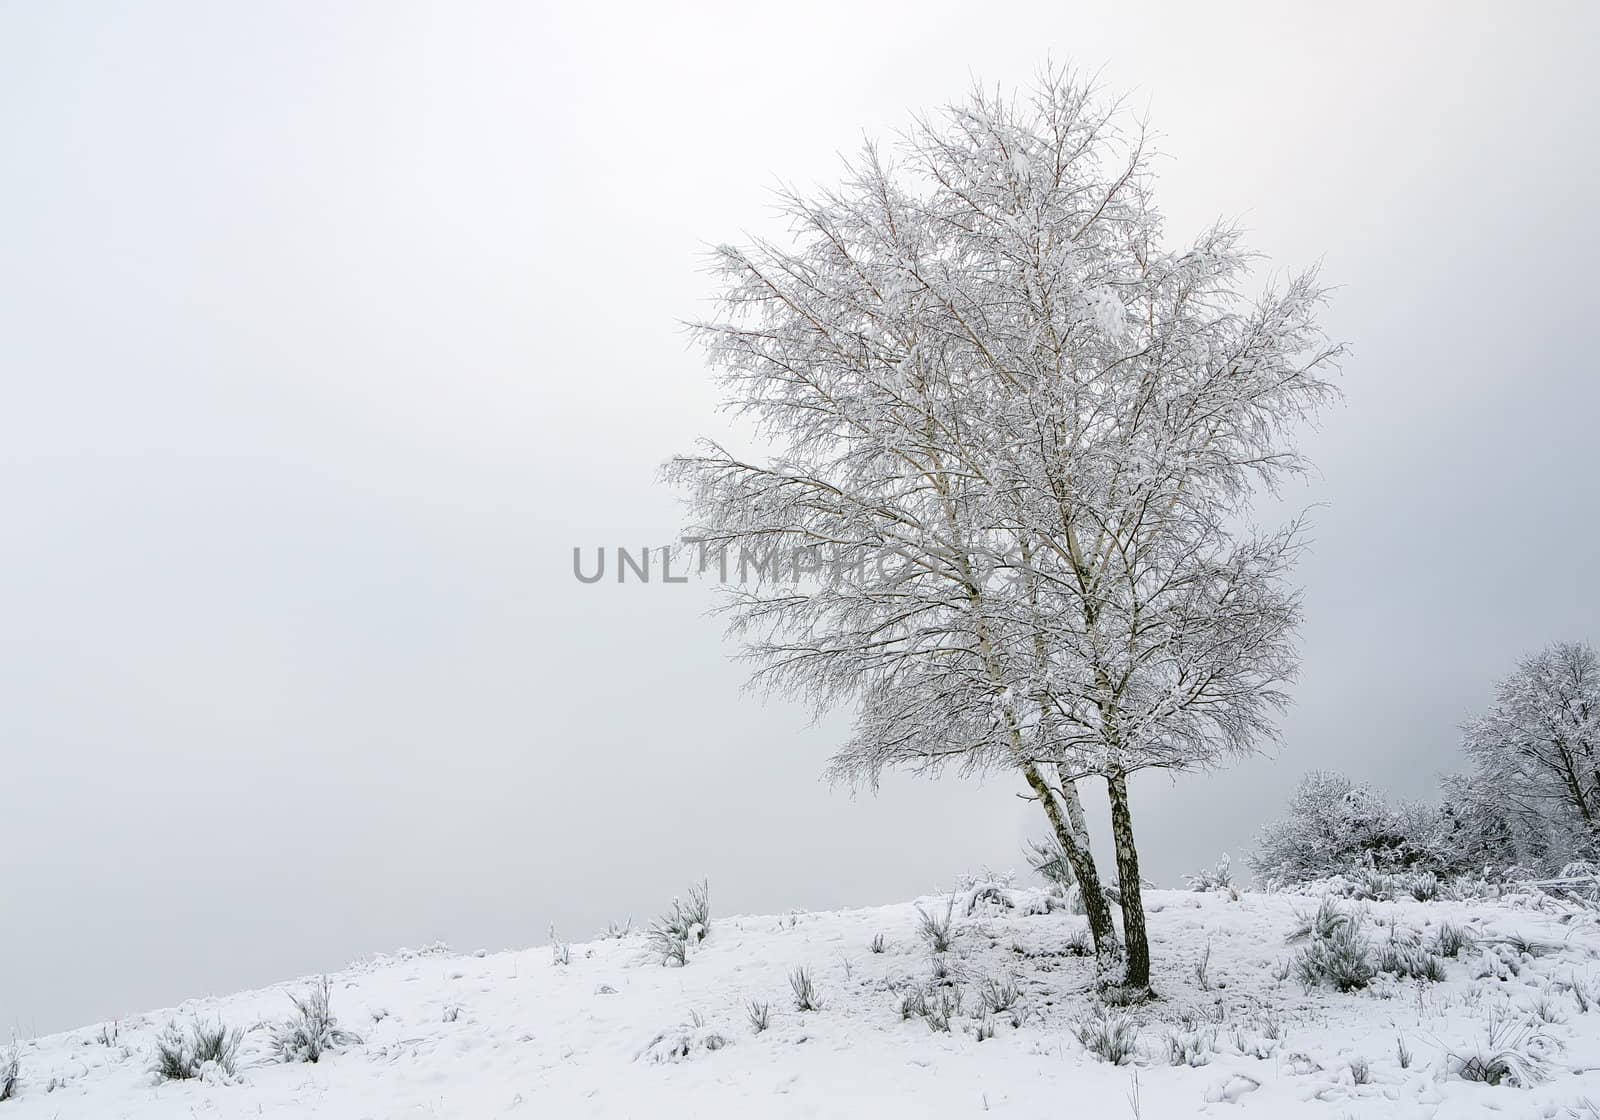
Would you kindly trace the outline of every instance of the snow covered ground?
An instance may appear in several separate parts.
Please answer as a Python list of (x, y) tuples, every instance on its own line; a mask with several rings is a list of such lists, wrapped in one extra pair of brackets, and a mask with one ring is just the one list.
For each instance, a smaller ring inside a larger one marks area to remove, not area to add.
[[(0, 1120), (64, 1117), (296, 1117), (357, 1118), (620, 1117), (1014, 1116), (1507, 1117), (1600, 1116), (1600, 1007), (1582, 1007), (1599, 974), (1600, 927), (1533, 897), (1487, 902), (1362, 902), (1375, 946), (1395, 928), (1431, 939), (1446, 920), (1467, 930), (1478, 944), (1445, 962), (1444, 979), (1434, 983), (1381, 976), (1364, 992), (1305, 991), (1286, 967), (1295, 950), (1284, 939), (1317, 899), (1282, 895), (1153, 891), (1149, 895), (1159, 1001), (1129, 1011), (1138, 1028), (1138, 1055), (1114, 1066), (1087, 1052), (1072, 1028), (1094, 1006), (1092, 961), (1076, 952), (1086, 924), (1040, 891), (1004, 888), (963, 915), (972, 892), (956, 894), (954, 939), (941, 985), (913, 903), (830, 913), (718, 918), (685, 967), (663, 967), (641, 933), (574, 946), (563, 965), (548, 945), (512, 953), (461, 955), (438, 948), (379, 957), (331, 976), (333, 1013), (363, 1041), (316, 1064), (274, 1064), (266, 1025), (284, 1018), (308, 981), (189, 1004), (131, 1019), (21, 1043), (18, 1096), (0, 1105)], [(163, 1025), (198, 1018), (247, 1028), (238, 1078), (157, 1083), (149, 1072), (153, 1043)], [(1548, 1061), (1546, 1079), (1530, 1087), (1468, 1083), (1449, 1071), (1483, 1044), (1492, 1024), (1522, 1057)], [(909, 992), (962, 995), (947, 1034), (900, 1010)], [(814, 981), (821, 1009), (796, 1011), (790, 975), (803, 966)], [(1168, 1032), (1199, 1040), (1195, 1066), (1170, 1063)], [(992, 993), (1014, 983), (1016, 1007), (983, 1015), (984, 983)], [(770, 1027), (758, 1034), (750, 1022), (749, 1001), (770, 1003)], [(921, 906), (942, 916), (945, 900), (927, 897)]]

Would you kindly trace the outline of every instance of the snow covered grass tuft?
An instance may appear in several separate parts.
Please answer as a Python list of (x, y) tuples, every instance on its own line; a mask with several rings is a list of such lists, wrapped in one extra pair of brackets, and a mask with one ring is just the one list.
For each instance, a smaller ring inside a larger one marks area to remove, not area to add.
[(186, 1032), (175, 1023), (170, 1023), (156, 1038), (151, 1070), (159, 1081), (170, 1081), (195, 1079), (231, 1082), (238, 1075), (238, 1054), (243, 1032), (226, 1026), (221, 1021), (206, 1023), (195, 1020)]
[(917, 910), (919, 917), (919, 932), (928, 945), (931, 952), (938, 954), (946, 952), (951, 948), (954, 934), (954, 907), (955, 897), (953, 893), (949, 898), (942, 918), (930, 913), (918, 905)]
[(962, 995), (959, 989), (948, 987), (941, 987), (923, 1001), (921, 1013), (931, 1031), (950, 1033), (952, 1021), (960, 1015), (962, 1004)]
[(278, 1061), (288, 1063), (317, 1063), (324, 1054), (361, 1043), (360, 1037), (339, 1027), (331, 1011), (330, 984), (327, 977), (322, 977), (302, 996), (289, 996), (295, 1010), (295, 1016), (271, 1028), (271, 1044)]
[(903, 992), (899, 1004), (899, 1010), (902, 1021), (925, 1015), (927, 1006), (926, 993), (920, 988), (914, 987)]
[(20, 1081), (20, 1050), (17, 1043), (13, 1042), (3, 1056), (0, 1056), (0, 1102), (10, 1099), (15, 1095)]
[(1287, 943), (1293, 944), (1309, 940), (1326, 940), (1332, 938), (1338, 930), (1352, 921), (1352, 916), (1337, 904), (1331, 896), (1324, 896), (1315, 911), (1309, 914), (1296, 912), (1296, 925), (1286, 939)]
[(665, 965), (682, 967), (687, 964), (689, 947), (700, 944), (709, 934), (711, 923), (708, 881), (704, 880), (690, 888), (688, 904), (675, 897), (671, 910), (656, 919), (648, 934), (649, 941)]
[(689, 1022), (676, 1025), (656, 1034), (637, 1057), (656, 1064), (675, 1063), (688, 1059), (697, 1051), (715, 1052), (728, 1044), (728, 1040), (719, 1032), (707, 1027), (702, 1016), (696, 1012), (691, 1012)]
[[(1297, 979), (1306, 990), (1325, 985), (1341, 992), (1349, 992), (1365, 988), (1376, 975), (1376, 969), (1369, 958), (1370, 944), (1360, 928), (1360, 920), (1356, 917), (1340, 913), (1323, 923), (1313, 919), (1312, 940), (1295, 957), (1294, 966)], [(1324, 914), (1319, 909), (1318, 919)]]
[(1415, 900), (1421, 902), (1427, 902), (1435, 900), (1439, 896), (1440, 886), (1437, 875), (1432, 872), (1423, 872), (1409, 877), (1406, 888)]
[(1052, 837), (1042, 841), (1029, 841), (1027, 856), (1031, 869), (1053, 887), (1064, 893), (1076, 884), (1076, 877), (1064, 850), (1056, 838)]
[(1424, 948), (1417, 934), (1394, 927), (1387, 942), (1378, 952), (1376, 963), (1377, 971), (1391, 974), (1402, 979), (1416, 979), (1431, 983), (1440, 983), (1446, 978), (1443, 960)]
[(799, 966), (790, 974), (790, 985), (793, 993), (796, 1011), (803, 1012), (820, 1010), (821, 1004), (809, 969), (804, 966)]
[(688, 941), (673, 930), (662, 928), (652, 928), (648, 935), (651, 946), (658, 954), (663, 965), (682, 967), (687, 964), (688, 950)]
[(1439, 926), (1434, 938), (1433, 950), (1439, 957), (1456, 958), (1464, 952), (1472, 952), (1475, 947), (1475, 941), (1466, 931), (1448, 921), (1443, 921)]
[(1526, 1088), (1547, 1080), (1551, 1066), (1544, 1053), (1546, 1042), (1534, 1024), (1499, 1021), (1491, 1017), (1482, 1041), (1460, 1052), (1448, 1051), (1446, 1057), (1446, 1068), (1450, 1074), (1463, 1080), (1497, 1086), (1505, 1084)]
[(1534, 997), (1529, 1008), (1533, 1015), (1541, 1022), (1552, 1025), (1560, 1024), (1566, 1022), (1566, 1016), (1558, 1008), (1554, 1000), (1552, 991), (1547, 988)]
[(1234, 886), (1231, 871), (1231, 858), (1225, 852), (1212, 870), (1203, 870), (1195, 875), (1185, 877), (1186, 884), (1191, 890), (1199, 892), (1231, 892)]
[(686, 937), (697, 943), (708, 937), (711, 927), (711, 912), (709, 902), (709, 882), (703, 879), (700, 883), (690, 888), (688, 904), (680, 909), (675, 899), (674, 907), (678, 912), (680, 919), (688, 923), (685, 932)]
[(1172, 1028), (1167, 1034), (1168, 1060), (1170, 1065), (1196, 1067), (1208, 1064), (1214, 1050), (1215, 1030), (1209, 1027), (1180, 1028)]
[(1132, 1019), (1126, 1014), (1103, 1007), (1078, 1021), (1073, 1028), (1074, 1033), (1083, 1046), (1102, 1060), (1114, 1065), (1120, 1065), (1130, 1060), (1136, 1052), (1137, 1028)]
[(1587, 1014), (1591, 1008), (1596, 1002), (1600, 1002), (1600, 998), (1590, 980), (1572, 975), (1569, 980), (1567, 986), (1571, 993), (1580, 1014)]
[(758, 1035), (768, 1029), (770, 1021), (770, 1003), (766, 1001), (759, 1001), (752, 999), (747, 1002), (747, 1016), (754, 1032)]
[(980, 982), (978, 992), (982, 1006), (989, 1012), (1001, 1012), (1011, 1010), (1020, 1000), (1020, 992), (1014, 981), (1009, 977), (997, 979), (992, 977), (986, 977)]
[[(1419, 934), (1392, 924), (1388, 940), (1375, 952), (1362, 930), (1363, 913), (1343, 909), (1326, 896), (1312, 914), (1297, 914), (1297, 922), (1287, 941), (1308, 943), (1296, 955), (1291, 965), (1297, 978), (1307, 990), (1326, 985), (1344, 993), (1365, 988), (1378, 973), (1388, 973), (1400, 979), (1414, 979), (1432, 983), (1444, 982), (1447, 973), (1442, 958), (1424, 947)], [(1457, 952), (1471, 940), (1446, 922), (1435, 937), (1435, 948)]]
[(1092, 940), (1089, 930), (1085, 927), (1077, 927), (1068, 936), (1064, 948), (1071, 955), (1081, 957), (1091, 956), (1093, 952)]

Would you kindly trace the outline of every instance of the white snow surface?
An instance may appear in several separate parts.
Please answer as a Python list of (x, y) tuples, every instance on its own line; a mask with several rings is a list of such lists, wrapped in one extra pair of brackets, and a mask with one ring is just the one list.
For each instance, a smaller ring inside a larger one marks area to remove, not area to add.
[[(1139, 1052), (1131, 1064), (1112, 1066), (1085, 1051), (1071, 1027), (1095, 1005), (1092, 961), (1069, 950), (1085, 919), (1047, 905), (1045, 892), (1008, 887), (963, 916), (971, 892), (956, 894), (957, 936), (945, 960), (964, 997), (949, 1034), (900, 1013), (901, 991), (931, 983), (932, 956), (919, 934), (917, 904), (794, 915), (718, 917), (685, 967), (663, 967), (641, 933), (572, 946), (564, 966), (547, 945), (516, 952), (458, 955), (440, 947), (377, 957), (332, 975), (333, 1011), (362, 1041), (315, 1064), (275, 1064), (267, 1042), (268, 1025), (286, 1017), (307, 979), (122, 1020), (108, 1046), (100, 1025), (20, 1043), (21, 1083), (0, 1118), (325, 1117), (331, 1120), (556, 1117), (1029, 1117), (1600, 1117), (1600, 1051), (1600, 1006), (1583, 1012), (1570, 986), (1596, 978), (1600, 931), (1586, 915), (1526, 900), (1362, 903), (1375, 942), (1391, 921), (1429, 937), (1446, 920), (1472, 932), (1480, 947), (1446, 963), (1446, 979), (1433, 984), (1382, 977), (1367, 991), (1343, 994), (1274, 978), (1295, 951), (1284, 938), (1317, 899), (1279, 894), (1148, 892), (1158, 1001), (1128, 1011), (1139, 1026)], [(232, 1081), (156, 1082), (150, 1071), (152, 1043), (163, 1025), (200, 1018), (246, 1028), (240, 1074)], [(1490, 1021), (1531, 1023), (1550, 1078), (1532, 1087), (1467, 1083), (1450, 1074), (1451, 1058), (1481, 1044)], [(1167, 1033), (1185, 1017), (1215, 1026), (1215, 1052), (1200, 1066), (1169, 1065)], [(1010, 977), (1021, 993), (1017, 1026), (1008, 1012), (992, 1015), (993, 1037), (979, 1039), (981, 981)], [(809, 969), (823, 1005), (815, 1012), (795, 1011), (789, 976), (798, 966)], [(770, 1002), (770, 1029), (756, 1034), (746, 1013), (749, 1000)], [(1209, 944), (1208, 988), (1195, 974)], [(942, 915), (944, 898), (927, 897), (921, 906)], [(1398, 1039), (1412, 1052), (1402, 1069)]]

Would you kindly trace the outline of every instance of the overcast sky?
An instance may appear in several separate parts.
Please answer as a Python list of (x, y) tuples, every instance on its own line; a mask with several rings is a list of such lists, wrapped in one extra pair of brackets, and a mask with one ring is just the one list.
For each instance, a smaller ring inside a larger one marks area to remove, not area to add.
[(1307, 441), (1322, 474), (1287, 502), (1323, 503), (1303, 568), (1305, 665), (1282, 752), (1215, 777), (1140, 781), (1133, 806), (1150, 877), (1165, 884), (1247, 841), (1307, 768), (1324, 765), (1418, 796), (1455, 763), (1456, 727), (1519, 655), (1554, 639), (1600, 639), (1595, 580), (1597, 375), (1595, 5), (1391, 5), (964, 3), (677, 6), (62, 4), (0, 4), (0, 1033), (49, 1031), (340, 966), (361, 955), (444, 938), (459, 950), (589, 936), (610, 919), (643, 921), (701, 874), (720, 913), (875, 904), (934, 890), (978, 865), (1015, 866), (1037, 816), (1012, 782), (894, 781), (877, 797), (830, 790), (817, 779), (845, 724), (742, 696), (704, 586), (579, 585), (571, 548), (666, 543), (679, 514), (655, 467), (715, 423), (710, 382), (677, 323), (704, 308), (703, 246), (773, 229), (769, 187), (834, 179), (839, 154), (964, 91), (972, 75), (1014, 86), (1050, 57), (1092, 70), (1148, 108), (1168, 156), (1158, 194), (1179, 237), (1220, 215), (1242, 219), (1277, 268), (1322, 261), (1337, 291), (1327, 325), (1351, 346), (1343, 403)]

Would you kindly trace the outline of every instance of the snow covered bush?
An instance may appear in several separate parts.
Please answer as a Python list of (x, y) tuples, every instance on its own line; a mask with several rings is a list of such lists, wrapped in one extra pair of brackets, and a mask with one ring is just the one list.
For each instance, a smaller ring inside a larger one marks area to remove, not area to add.
[(17, 1043), (13, 1042), (5, 1053), (0, 1056), (0, 1103), (15, 1096), (20, 1080), (20, 1049)]
[(1110, 1064), (1119, 1065), (1129, 1061), (1136, 1053), (1137, 1029), (1133, 1020), (1123, 1012), (1103, 1007), (1082, 1018), (1074, 1025), (1073, 1032), (1085, 1049)]
[(238, 1075), (238, 1053), (242, 1037), (242, 1031), (225, 1026), (220, 1020), (210, 1024), (195, 1019), (186, 1031), (175, 1023), (169, 1023), (155, 1038), (152, 1071), (159, 1081), (196, 1079), (232, 1082)]
[(324, 1054), (361, 1043), (359, 1036), (338, 1026), (331, 1009), (331, 990), (328, 978), (323, 976), (302, 996), (289, 995), (296, 1013), (293, 1017), (274, 1026), (271, 1030), (271, 1044), (278, 1061), (288, 1063), (317, 1063)]
[(1269, 885), (1284, 886), (1340, 875), (1351, 877), (1356, 893), (1368, 898), (1392, 897), (1398, 883), (1391, 876), (1400, 872), (1452, 873), (1461, 869), (1463, 855), (1451, 837), (1451, 821), (1436, 807), (1409, 801), (1392, 807), (1380, 792), (1329, 771), (1313, 771), (1299, 781), (1284, 817), (1264, 825), (1256, 835), (1256, 848), (1247, 861), (1254, 873)]

